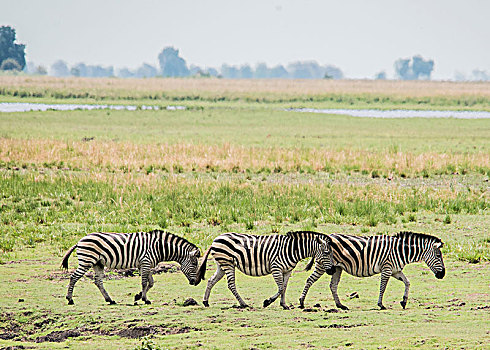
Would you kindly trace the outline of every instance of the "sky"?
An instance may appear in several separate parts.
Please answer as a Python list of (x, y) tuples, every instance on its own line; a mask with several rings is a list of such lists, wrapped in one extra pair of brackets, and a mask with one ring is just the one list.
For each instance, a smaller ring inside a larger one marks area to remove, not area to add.
[(376, 73), (384, 70), (389, 78), (394, 77), (393, 63), (398, 59), (420, 55), (435, 62), (433, 79), (452, 79), (457, 71), (468, 75), (474, 68), (490, 72), (490, 0), (316, 0), (281, 1), (277, 0), (194, 0), (85, 0), (81, 1), (63, 0), (1, 0), (0, 25), (11, 25), (17, 30), (17, 41), (26, 45), (26, 60), (49, 67), (55, 61), (61, 59), (71, 65), (81, 62), (107, 66), (135, 68), (145, 62), (156, 66), (158, 55), (166, 45), (180, 49), (180, 54), (188, 63), (205, 67), (219, 67), (224, 63), (233, 65), (265, 63), (271, 66), (306, 60), (314, 60), (323, 65), (328, 64), (339, 67), (347, 78), (373, 78)]

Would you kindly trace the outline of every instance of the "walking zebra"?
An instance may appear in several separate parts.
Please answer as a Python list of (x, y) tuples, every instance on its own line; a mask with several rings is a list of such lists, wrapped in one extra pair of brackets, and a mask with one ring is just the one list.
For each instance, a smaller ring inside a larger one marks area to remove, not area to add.
[(69, 304), (74, 304), (72, 297), (74, 287), (77, 281), (92, 267), (95, 273), (94, 282), (108, 303), (115, 304), (104, 288), (102, 280), (104, 273), (104, 266), (114, 269), (140, 268), (142, 291), (134, 296), (135, 303), (141, 299), (147, 304), (151, 304), (146, 295), (148, 291), (154, 284), (150, 269), (154, 267), (161, 261), (176, 261), (181, 265), (181, 269), (191, 285), (198, 285), (200, 281), (196, 278), (200, 251), (195, 245), (180, 237), (170, 233), (159, 230), (154, 230), (150, 232), (124, 233), (92, 233), (84, 237), (65, 254), (62, 263), (63, 269), (68, 269), (68, 260), (71, 253), (77, 248), (79, 266), (71, 276), (66, 298)]
[[(340, 280), (342, 269), (353, 276), (362, 277), (369, 277), (381, 273), (380, 291), (378, 305), (382, 310), (386, 309), (382, 302), (388, 280), (392, 276), (405, 283), (405, 288), (403, 299), (400, 303), (404, 310), (407, 303), (410, 283), (402, 271), (405, 265), (410, 263), (424, 261), (439, 280), (445, 276), (445, 268), (441, 251), (443, 243), (439, 238), (429, 235), (410, 232), (401, 232), (393, 236), (380, 235), (365, 237), (337, 234), (330, 235), (335, 267), (335, 272), (331, 279), (330, 288), (337, 307), (345, 310), (349, 309), (341, 303), (337, 293), (337, 288)], [(304, 307), (304, 301), (308, 288), (305, 288), (300, 298), (300, 307)], [(313, 259), (306, 268), (312, 268)]]
[(289, 277), (292, 271), (299, 261), (308, 257), (313, 257), (317, 259), (317, 273), (321, 276), (324, 272), (333, 273), (332, 256), (329, 237), (318, 233), (302, 231), (298, 232), (290, 232), (285, 235), (266, 235), (262, 236), (234, 233), (225, 233), (217, 237), (204, 255), (204, 259), (198, 273), (198, 279), (204, 279), (208, 255), (212, 253), (217, 265), (217, 272), (209, 279), (203, 300), (204, 306), (209, 306), (208, 300), (212, 287), (226, 274), (229, 288), (238, 301), (241, 308), (248, 306), (240, 296), (237, 291), (235, 283), (235, 267), (248, 276), (264, 276), (271, 273), (278, 287), (278, 292), (264, 301), (263, 306), (266, 307), (272, 303), (281, 295), (280, 305), (285, 309), (289, 309), (285, 301), (285, 294)]

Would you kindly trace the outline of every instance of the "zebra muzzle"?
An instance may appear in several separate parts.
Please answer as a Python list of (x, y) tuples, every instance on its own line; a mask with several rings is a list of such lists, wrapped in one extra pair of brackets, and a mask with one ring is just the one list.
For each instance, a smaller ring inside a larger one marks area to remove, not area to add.
[(436, 278), (438, 279), (442, 279), (445, 275), (445, 269), (440, 270), (442, 271), (437, 271), (435, 275)]

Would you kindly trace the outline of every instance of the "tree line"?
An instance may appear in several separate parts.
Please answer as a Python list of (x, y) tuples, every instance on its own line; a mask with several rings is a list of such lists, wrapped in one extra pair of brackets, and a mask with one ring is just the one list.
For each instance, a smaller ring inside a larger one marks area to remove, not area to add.
[[(25, 45), (16, 43), (16, 30), (9, 26), (0, 26), (0, 70), (7, 71), (23, 71), (29, 74), (45, 75), (47, 74), (60, 77), (74, 76), (79, 77), (109, 77), (132, 78), (171, 77), (214, 77), (236, 79), (270, 78), (283, 79), (344, 79), (344, 74), (340, 68), (332, 65), (322, 65), (314, 61), (299, 61), (291, 63), (286, 66), (278, 65), (271, 67), (264, 63), (257, 63), (254, 68), (248, 64), (238, 65), (240, 66), (224, 64), (217, 68), (209, 67), (200, 67), (196, 65), (188, 65), (185, 59), (180, 56), (179, 50), (172, 47), (165, 47), (158, 56), (158, 66), (145, 63), (135, 69), (122, 68), (115, 70), (113, 66), (87, 65), (82, 62), (69, 67), (65, 61), (59, 60), (53, 63), (49, 69), (41, 65), (37, 66), (31, 62), (26, 63), (25, 54)], [(394, 64), (396, 78), (402, 80), (416, 80), (421, 79), (430, 80), (435, 65), (433, 60), (424, 58), (418, 54), (410, 58), (400, 58)], [(490, 80), (490, 74), (485, 71), (475, 69), (469, 77), (456, 72), (455, 80)], [(375, 79), (386, 79), (386, 74), (383, 70), (375, 75)]]

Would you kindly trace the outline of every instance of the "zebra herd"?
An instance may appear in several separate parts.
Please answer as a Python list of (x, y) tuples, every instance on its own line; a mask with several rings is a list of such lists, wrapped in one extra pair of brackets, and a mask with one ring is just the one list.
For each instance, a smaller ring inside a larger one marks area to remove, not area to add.
[(147, 293), (154, 283), (151, 271), (160, 261), (174, 261), (180, 264), (182, 271), (191, 285), (197, 286), (205, 278), (206, 264), (209, 254), (213, 256), (218, 269), (208, 281), (203, 300), (204, 306), (208, 307), (210, 293), (214, 285), (226, 275), (229, 288), (242, 308), (248, 306), (238, 293), (235, 283), (235, 267), (248, 276), (263, 276), (272, 274), (278, 288), (277, 293), (262, 302), (265, 308), (281, 296), (280, 304), (284, 309), (288, 309), (285, 299), (285, 295), (289, 277), (299, 261), (306, 258), (311, 258), (307, 270), (315, 264), (315, 269), (307, 280), (299, 301), (302, 309), (309, 287), (325, 273), (332, 275), (330, 287), (336, 306), (345, 310), (349, 309), (341, 303), (337, 293), (337, 289), (342, 271), (358, 277), (366, 277), (381, 273), (380, 291), (378, 305), (381, 309), (385, 309), (382, 301), (388, 280), (392, 276), (406, 284), (403, 299), (400, 303), (404, 309), (407, 303), (410, 283), (402, 271), (405, 265), (414, 262), (424, 261), (439, 280), (446, 274), (441, 251), (443, 244), (439, 238), (429, 235), (410, 232), (400, 232), (394, 236), (380, 235), (366, 237), (338, 234), (328, 235), (316, 232), (306, 231), (289, 232), (285, 235), (254, 235), (235, 233), (225, 233), (215, 238), (199, 265), (200, 251), (198, 247), (185, 239), (159, 229), (148, 232), (126, 233), (93, 233), (86, 236), (68, 250), (62, 261), (62, 267), (68, 270), (68, 258), (76, 248), (79, 264), (71, 276), (66, 297), (68, 304), (73, 304), (73, 290), (76, 283), (91, 267), (95, 270), (94, 282), (108, 303), (115, 304), (105, 289), (102, 282), (104, 267), (115, 269), (139, 268), (141, 276), (142, 291), (134, 296), (135, 305), (140, 298), (147, 304), (151, 303), (147, 297)]

